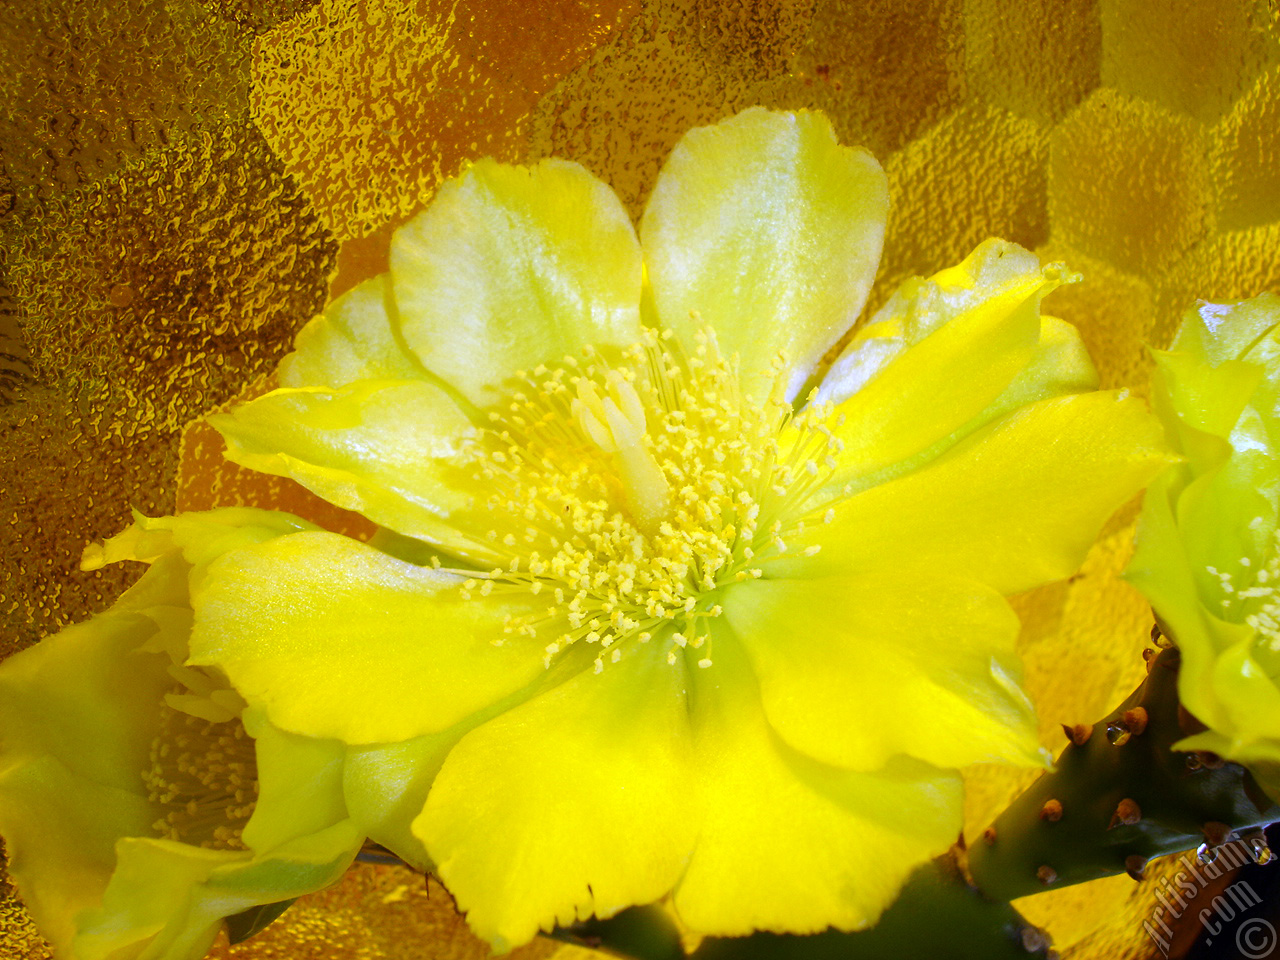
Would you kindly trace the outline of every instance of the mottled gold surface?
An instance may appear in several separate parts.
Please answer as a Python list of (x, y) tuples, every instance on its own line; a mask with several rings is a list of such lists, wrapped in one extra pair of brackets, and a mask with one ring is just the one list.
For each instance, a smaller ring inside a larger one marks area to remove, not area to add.
[(1102, 30), (1098, 0), (1026, 0), (1013, 5), (1002, 0), (969, 0), (965, 6), (965, 73), (971, 95), (1047, 126), (1059, 121), (1100, 83)]
[[(83, 543), (118, 531), (131, 505), (152, 512), (224, 502), (282, 503), (358, 535), (361, 521), (317, 505), (284, 481), (260, 481), (218, 464), (216, 440), (188, 422), (245, 390), (258, 389), (296, 330), (335, 291), (384, 269), (389, 232), (469, 156), (577, 158), (611, 182), (637, 215), (666, 152), (683, 131), (755, 103), (828, 110), (843, 140), (868, 145), (886, 166), (895, 194), (877, 303), (896, 279), (951, 264), (983, 237), (998, 233), (1082, 271), (1084, 282), (1055, 292), (1045, 308), (1079, 325), (1107, 385), (1146, 389), (1145, 339), (1161, 344), (1195, 297), (1243, 297), (1280, 288), (1280, 8), (1271, 0), (1025, 0), (650, 0), (506, 2), (502, 0), (32, 0), (0, 5), (0, 95), (17, 109), (0, 117), (0, 502), (10, 535), (0, 560), (0, 655), (105, 605), (135, 572), (75, 570)], [(1117, 575), (1128, 553), (1132, 507), (1109, 526), (1078, 577), (1018, 598), (1029, 689), (1040, 708), (1046, 746), (1061, 748), (1060, 722), (1092, 721), (1137, 682), (1148, 611)], [(483, 957), (440, 895), (424, 898), (420, 879), (364, 867), (333, 890), (307, 898), (260, 938), (223, 953), (240, 958)], [(1153, 957), (1140, 923), (1152, 909), (1152, 886), (1122, 878), (1035, 897), (1023, 905), (1069, 958)], [(969, 831), (979, 830), (1026, 777), (993, 770), (974, 771)], [(0, 878), (0, 956), (43, 957), (42, 948)]]
[(164, 146), (204, 122), (215, 122), (242, 115), (247, 104), (249, 81), (246, 56), (251, 37), (234, 23), (209, 16), (198, 0), (114, 0), (110, 3), (88, 3), (77, 0), (30, 0), (0, 5), (0, 99), (7, 107), (0, 115), (0, 136), (6, 172), (17, 189), (29, 188), (41, 197), (57, 196), (66, 188), (91, 183)]
[(194, 132), (103, 179), (40, 201), (38, 214), (6, 221), (6, 279), (31, 380), (14, 390), (0, 410), (0, 487), (16, 548), (0, 554), (5, 646), (28, 642), (103, 605), (133, 572), (123, 568), (85, 575), (75, 570), (85, 541), (111, 535), (127, 523), (130, 506), (153, 514), (174, 508), (178, 437), (184, 424), (237, 393), (245, 379), (275, 363), (284, 353), (299, 322), (321, 309), (337, 249), (254, 128), (242, 119)]
[(976, 99), (961, 106), (885, 160), (893, 205), (874, 307), (908, 276), (933, 273), (941, 264), (958, 262), (981, 241), (994, 234), (1034, 249), (1048, 238), (1046, 163), (1048, 151), (1043, 129), (1036, 123), (993, 104)]
[[(287, 912), (285, 920), (274, 924), (253, 940), (234, 946), (219, 942), (209, 956), (221, 960), (452, 960), (486, 960), (493, 955), (490, 946), (473, 935), (455, 909), (448, 893), (438, 884), (404, 868), (360, 864), (349, 871), (340, 882), (329, 889), (298, 900)], [(545, 960), (555, 954), (558, 960), (588, 960), (596, 954), (549, 940), (538, 940), (507, 955), (512, 960)]]
[(423, 205), (441, 178), (453, 173), (464, 159), (489, 155), (514, 160), (521, 155), (518, 138), (537, 97), (613, 31), (629, 10), (627, 0), (586, 4), (567, 0), (532, 0), (508, 7), (469, 0), (320, 0), (313, 7), (259, 38), (254, 45), (252, 102), (253, 118), (335, 235), (342, 239), (360, 236)]
[(314, 6), (319, 0), (204, 0), (203, 6), (212, 13), (247, 28), (256, 34), (266, 31)]
[(1050, 134), (1049, 179), (1052, 185), (1049, 214), (1055, 237), (1119, 268), (1139, 275), (1154, 273), (1177, 261), (1208, 234), (1210, 187), (1205, 127), (1190, 118), (1105, 87), (1095, 92)]
[[(12, 957), (16, 960), (47, 960), (51, 955), (47, 945), (40, 936), (23, 907), (8, 877), (0, 873), (0, 949), (5, 957)], [(4, 845), (0, 842), (0, 862), (3, 862)]]

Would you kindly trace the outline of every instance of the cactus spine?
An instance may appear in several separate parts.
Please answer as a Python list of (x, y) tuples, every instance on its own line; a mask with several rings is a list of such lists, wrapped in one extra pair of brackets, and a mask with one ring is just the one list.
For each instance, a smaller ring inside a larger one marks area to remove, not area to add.
[(989, 896), (1007, 900), (1061, 886), (1125, 872), (1139, 879), (1148, 860), (1197, 847), (1206, 862), (1214, 856), (1213, 851), (1239, 834), (1253, 857), (1263, 863), (1270, 855), (1260, 828), (1280, 818), (1280, 812), (1243, 767), (1212, 755), (1173, 751), (1173, 744), (1198, 730), (1197, 721), (1179, 706), (1177, 694), (1179, 651), (1169, 647), (1150, 659), (1148, 678), (1118, 709), (1092, 727), (1064, 727), (1071, 742), (1060, 756), (1055, 770), (1042, 777), (1017, 799), (969, 851), (969, 871), (976, 885)]

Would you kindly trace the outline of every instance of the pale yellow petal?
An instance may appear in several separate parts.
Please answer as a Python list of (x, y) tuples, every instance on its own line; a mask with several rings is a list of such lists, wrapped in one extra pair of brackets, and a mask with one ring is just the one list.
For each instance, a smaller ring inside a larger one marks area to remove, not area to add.
[(1076, 327), (1055, 317), (1041, 316), (1039, 342), (1030, 361), (1014, 378), (974, 427), (1012, 411), (1020, 406), (1057, 396), (1096, 390), (1099, 383), (1098, 373)]
[(941, 576), (902, 576), (895, 570), (848, 577), (749, 581), (725, 591), (724, 615), (747, 651), (759, 681), (765, 713), (775, 730), (795, 749), (825, 763), (862, 770), (877, 770), (898, 753), (941, 767), (956, 768), (977, 762), (1042, 763), (1031, 704), (1016, 682), (1020, 671), (1014, 648), (1019, 626), (1017, 617), (998, 593), (980, 583)]
[(0, 666), (0, 833), (6, 840), (11, 872), (30, 911), (49, 940), (63, 952), (74, 935), (76, 914), (98, 903), (115, 866), (115, 844), (119, 837), (149, 832), (157, 816), (141, 774), (149, 765), (149, 748), (159, 730), (157, 706), (173, 684), (168, 657), (137, 652), (160, 633), (154, 620), (141, 611), (186, 600), (186, 565), (175, 557), (160, 559), (108, 612), (70, 627), (6, 659)]
[(540, 931), (594, 915), (609, 916), (630, 905), (657, 900), (669, 891), (680, 875), (697, 832), (697, 809), (688, 791), (691, 774), (686, 678), (682, 664), (671, 666), (657, 643), (632, 646), (599, 674), (588, 669), (567, 682), (473, 730), (450, 753), (414, 826), (474, 930), (501, 950), (523, 943)]
[[(76, 931), (75, 918), (84, 910), (98, 905), (115, 865), (115, 843), (118, 837), (148, 833), (156, 812), (141, 788), (136, 792), (86, 779), (53, 756), (42, 756), (0, 769), (0, 834), (5, 838), (10, 873), (44, 937), (57, 949), (67, 951)], [(138, 767), (138, 785), (143, 781)]]
[[(792, 558), (762, 563), (767, 575), (809, 577), (875, 570), (894, 570), (902, 575), (943, 573), (978, 580), (1007, 595), (1072, 574), (1078, 567), (1106, 518), (1174, 459), (1164, 444), (1159, 427), (1140, 401), (1111, 391), (1053, 398), (1027, 406), (975, 433), (920, 470), (833, 504), (830, 523), (813, 523), (787, 540)], [(821, 548), (815, 557), (794, 556), (809, 546)]]
[(78, 918), (79, 931), (71, 955), (80, 960), (119, 960), (131, 956), (144, 960), (190, 960), (203, 956), (222, 928), (222, 919), (253, 907), (288, 900), (325, 888), (342, 875), (362, 843), (349, 820), (295, 838), (274, 850), (272, 857), (256, 858), (246, 851), (215, 850), (142, 836), (124, 838), (117, 847), (118, 863), (99, 908), (87, 911)]
[(380, 274), (360, 284), (328, 305), (323, 314), (311, 320), (297, 336), (294, 352), (284, 358), (277, 371), (278, 382), (285, 387), (338, 387), (361, 380), (391, 380), (412, 379), (427, 376), (421, 365), (404, 344), (398, 330), (389, 274)]
[(746, 657), (727, 629), (713, 634), (713, 667), (698, 673), (691, 703), (696, 742), (697, 792), (702, 808), (701, 830), (686, 872), (674, 896), (674, 905), (689, 928), (705, 934), (740, 935), (758, 929), (802, 933), (818, 932), (831, 926), (852, 931), (874, 924), (916, 866), (949, 847), (961, 826), (961, 784), (958, 776), (900, 757), (878, 772), (856, 773), (823, 765), (791, 750), (769, 729)]
[(347, 818), (342, 788), (345, 747), (336, 740), (303, 737), (275, 728), (260, 711), (249, 709), (242, 718), (246, 731), (253, 738), (258, 776), (258, 800), (241, 836), (244, 844), (261, 857), (288, 842), (318, 832)]
[(433, 866), (421, 840), (411, 833), (411, 824), (421, 812), (434, 779), (449, 751), (469, 728), (464, 724), (460, 731), (456, 726), (440, 733), (424, 735), (393, 743), (356, 745), (348, 748), (343, 770), (344, 794), (352, 817), (366, 835), (415, 867), (425, 871)]
[(1008, 295), (1044, 279), (1041, 264), (1035, 254), (1007, 241), (993, 238), (983, 242), (960, 263), (940, 271), (929, 278), (913, 277), (902, 283), (865, 326), (859, 329), (824, 375), (818, 391), (818, 401), (839, 404), (860, 390), (895, 358), (953, 320), (977, 310), (995, 308), (1006, 313), (1011, 302)]
[(753, 108), (715, 125), (692, 130), (675, 146), (654, 188), (640, 228), (658, 319), (690, 345), (703, 324), (713, 328), (725, 357), (738, 356), (744, 392), (758, 398), (769, 395), (773, 365), (780, 354), (787, 399), (796, 395), (826, 351), (846, 332), (862, 309), (879, 261), (888, 206), (887, 183), (880, 166), (867, 152), (838, 145), (829, 121), (818, 112), (782, 113)]
[[(1013, 400), (1035, 390), (1037, 385), (1015, 382), (1038, 373), (1052, 377), (1055, 372), (1036, 364), (1043, 326), (1039, 311), (1041, 298), (1058, 283), (1056, 275), (1045, 277), (1033, 255), (1002, 254), (1007, 246), (991, 240), (959, 265), (929, 281), (917, 281), (896, 309), (855, 338), (845, 353), (856, 356), (865, 338), (876, 345), (885, 341), (875, 331), (892, 332), (905, 346), (850, 394), (848, 371), (819, 396), (838, 403), (834, 433), (843, 448), (827, 489), (876, 484), (933, 458), (998, 413), (1002, 398)], [(1061, 334), (1052, 324), (1049, 333)]]
[(192, 664), (219, 666), (249, 703), (261, 707), (272, 722), (287, 731), (355, 743), (394, 741), (442, 730), (528, 684), (543, 674), (543, 647), (534, 640), (505, 631), (510, 617), (542, 615), (546, 605), (527, 593), (464, 599), (461, 577), (399, 561), (361, 543), (333, 534), (304, 532), (229, 554), (211, 566), (207, 577), (193, 597), (197, 616), (191, 640)]
[(362, 381), (334, 390), (309, 389), (279, 390), (209, 421), (227, 439), (227, 457), (240, 465), (269, 474), (290, 477), (324, 499), (407, 536), (448, 547), (451, 551), (492, 562), (493, 552), (484, 542), (459, 531), (460, 514), (470, 516), (476, 484), (462, 463), (464, 449), (477, 432), (468, 418), (443, 390), (421, 380), (404, 381)]
[(391, 272), (396, 306), (405, 341), (427, 368), (479, 406), (489, 405), (503, 394), (496, 388), (518, 371), (578, 354), (584, 346), (628, 346), (640, 340), (639, 313), (642, 267), (639, 248), (628, 214), (610, 189), (577, 164), (549, 158), (528, 169), (483, 160), (441, 186), (429, 208), (394, 234), (391, 250)]

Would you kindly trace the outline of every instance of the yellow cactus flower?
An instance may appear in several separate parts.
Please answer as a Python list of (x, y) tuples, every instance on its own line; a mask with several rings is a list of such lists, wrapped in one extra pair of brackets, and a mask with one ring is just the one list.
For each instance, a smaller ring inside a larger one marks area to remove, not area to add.
[(11, 857), (11, 872), (33, 917), (59, 957), (77, 960), (186, 960), (204, 955), (227, 917), (254, 907), (288, 900), (331, 883), (343, 872), (364, 839), (345, 813), (341, 787), (343, 750), (339, 743), (309, 740), (280, 730), (241, 700), (216, 671), (185, 666), (191, 619), (189, 579), (198, 580), (210, 560), (231, 548), (314, 527), (283, 514), (231, 509), (139, 522), (119, 537), (86, 551), (86, 568), (121, 559), (145, 559), (152, 566), (108, 611), (8, 658), (0, 667), (0, 829)]
[(1181, 652), (1179, 700), (1208, 729), (1179, 743), (1178, 749), (1209, 751), (1248, 766), (1273, 796), (1280, 798), (1280, 501), (1280, 297), (1266, 293), (1252, 300), (1225, 304), (1203, 302), (1187, 313), (1169, 351), (1155, 351), (1154, 404), (1173, 445), (1187, 460), (1152, 484), (1145, 498), (1134, 558), (1126, 575), (1148, 597), (1165, 632), (1175, 640)]
[(215, 420), (236, 463), (287, 477), (389, 529), (377, 548), (321, 532), (285, 536), (216, 561), (199, 592), (192, 662), (222, 667), (245, 697), (284, 730), (351, 743), (346, 800), (378, 840), (439, 872), (477, 932), (501, 948), (524, 942), (541, 929), (667, 897), (690, 929), (714, 935), (872, 925), (914, 867), (952, 844), (961, 826), (959, 767), (978, 761), (1042, 762), (1014, 651), (1018, 621), (1001, 596), (1073, 573), (1104, 519), (1168, 461), (1156, 424), (1138, 400), (1102, 392), (1075, 331), (1038, 308), (1064, 274), (1013, 245), (991, 240), (960, 265), (902, 288), (830, 365), (823, 362), (862, 310), (878, 263), (888, 202), (884, 174), (870, 155), (840, 145), (823, 115), (750, 110), (682, 138), (656, 184), (638, 233), (614, 193), (575, 163), (547, 159), (528, 169), (481, 160), (441, 187), (429, 208), (394, 236), (390, 272), (356, 287), (305, 329), (279, 373), (283, 388)]

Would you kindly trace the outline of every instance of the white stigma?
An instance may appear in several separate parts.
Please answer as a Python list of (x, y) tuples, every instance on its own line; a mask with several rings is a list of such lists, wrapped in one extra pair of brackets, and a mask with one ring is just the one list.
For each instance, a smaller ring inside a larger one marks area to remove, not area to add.
[(647, 534), (653, 534), (670, 512), (671, 496), (670, 487), (648, 444), (646, 416), (643, 403), (632, 384), (617, 370), (609, 370), (606, 379), (607, 396), (602, 398), (594, 383), (584, 377), (577, 382), (577, 397), (572, 404), (572, 413), (585, 435), (605, 453), (613, 454), (620, 469), (629, 510), (638, 527)]

